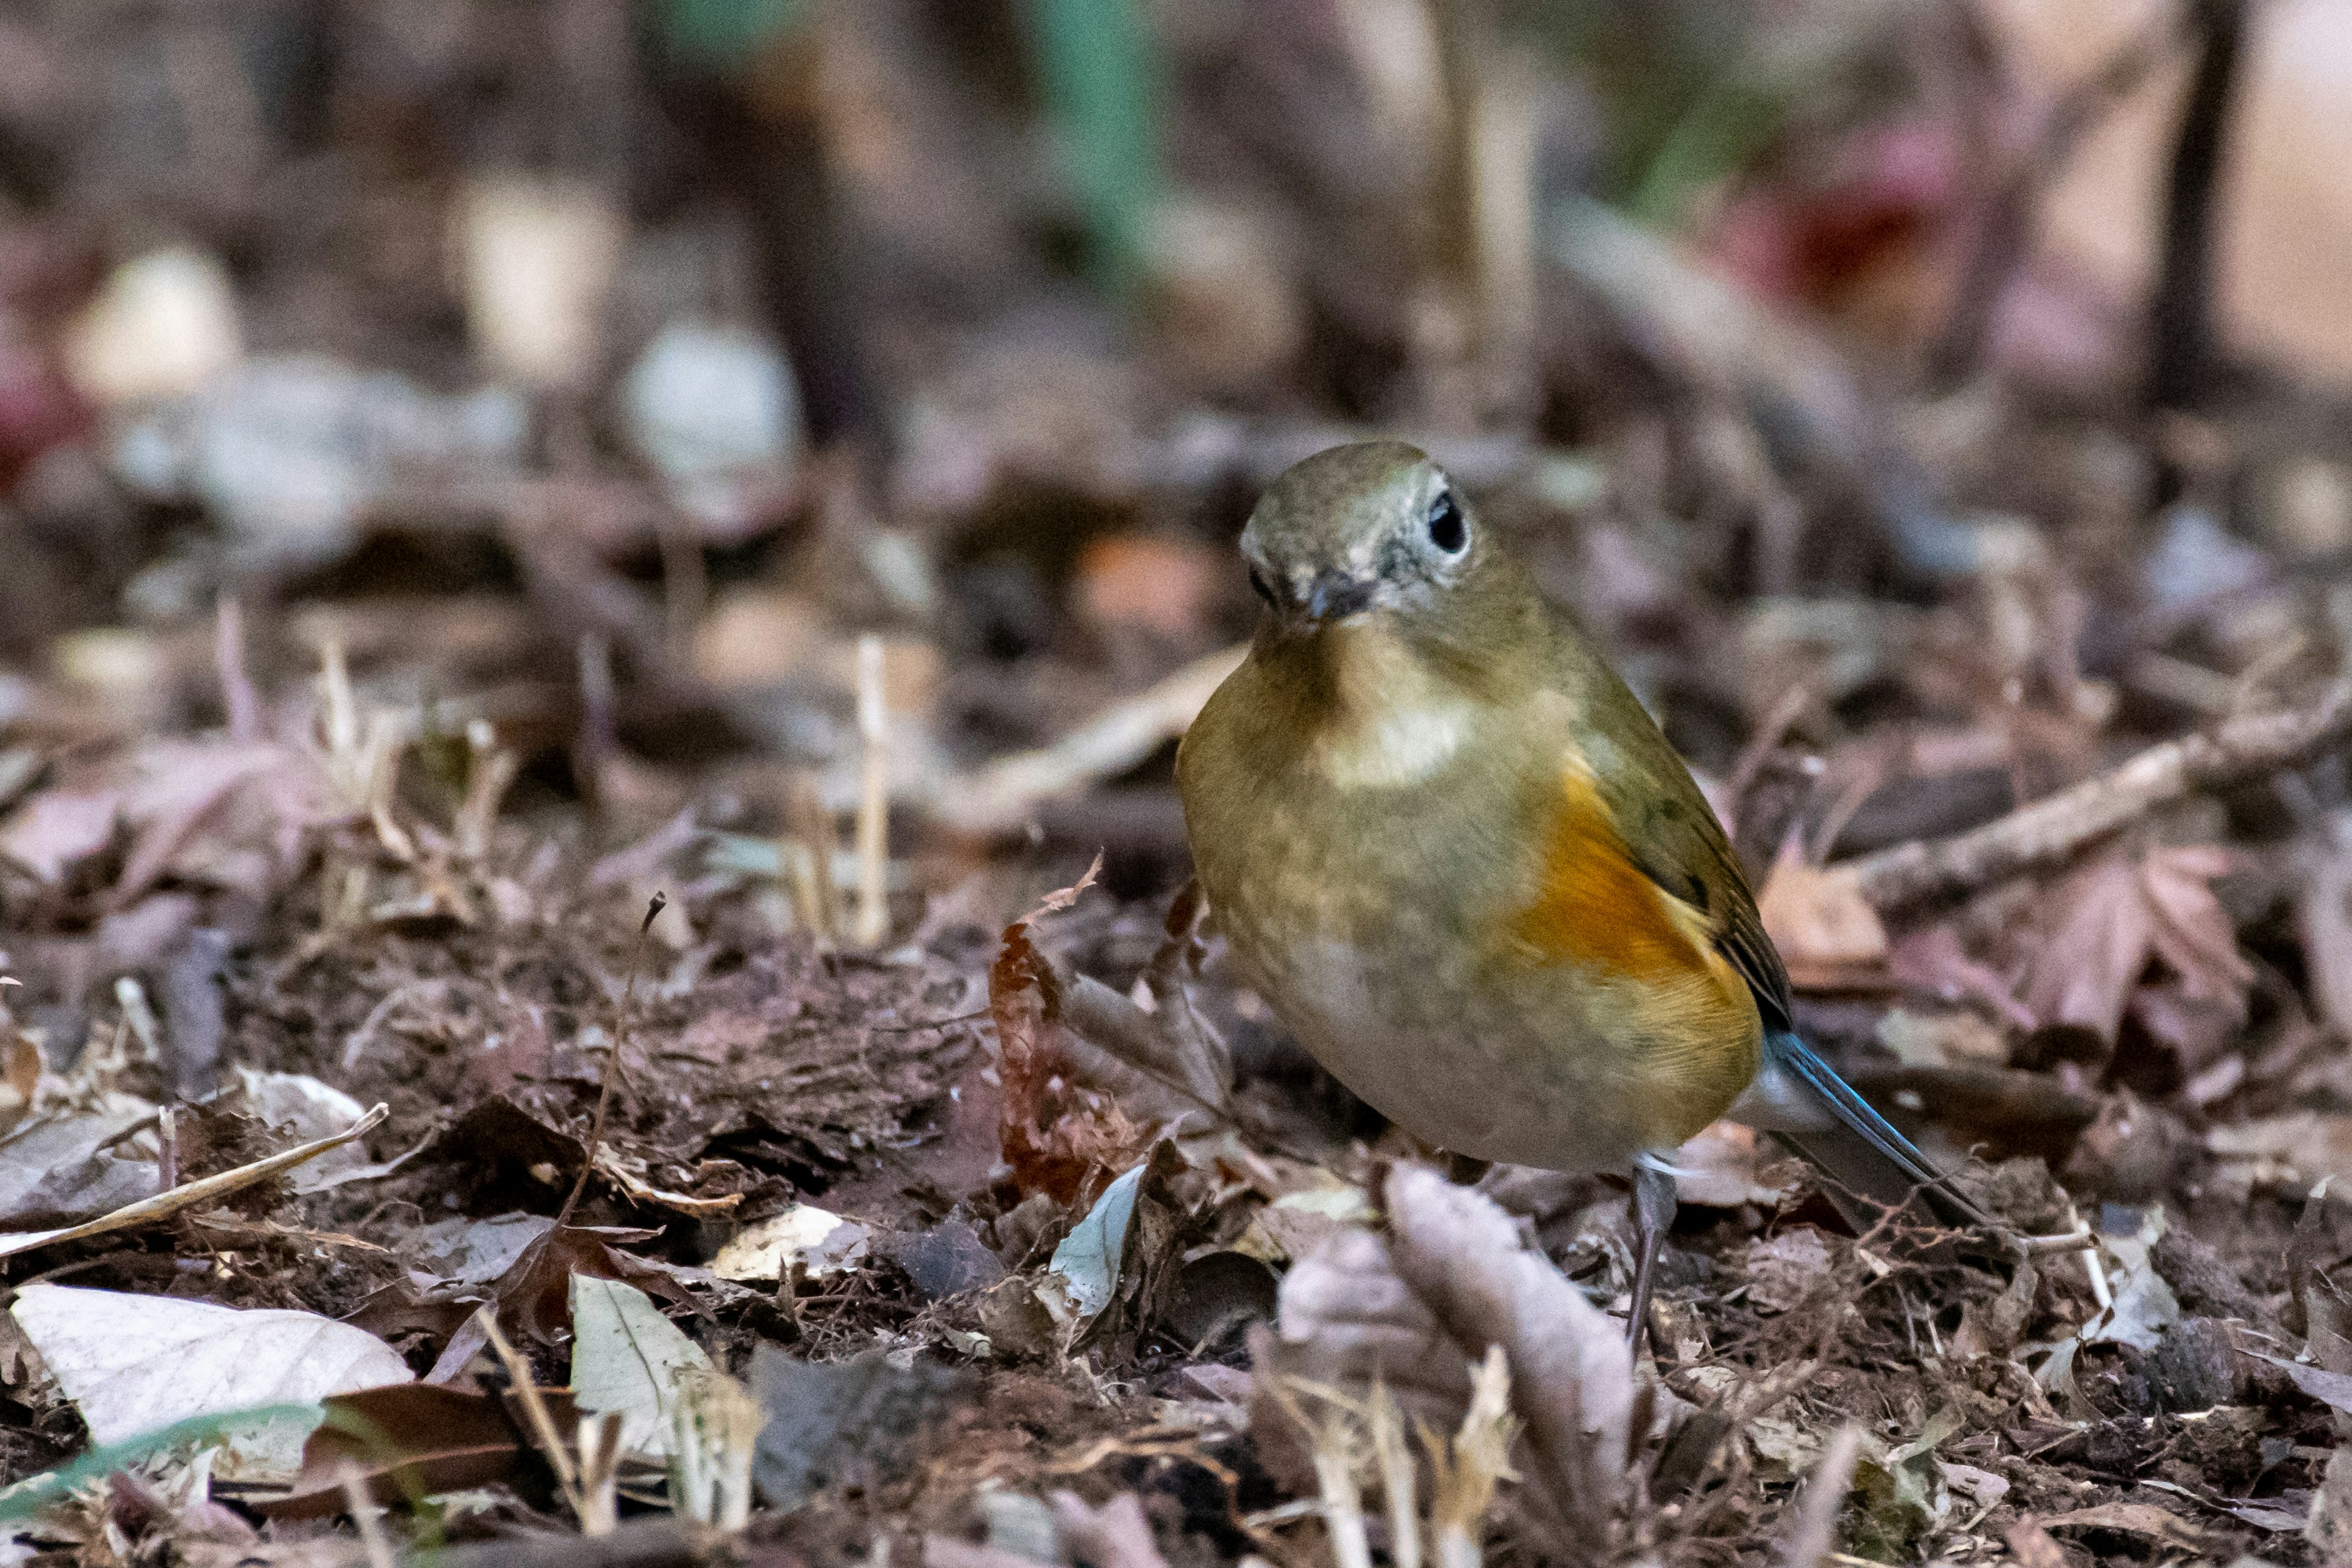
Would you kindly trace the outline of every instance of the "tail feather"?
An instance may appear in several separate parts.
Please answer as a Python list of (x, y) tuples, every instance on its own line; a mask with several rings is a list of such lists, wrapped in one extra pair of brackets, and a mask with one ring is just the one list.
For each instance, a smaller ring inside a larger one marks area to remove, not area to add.
[(1923, 1203), (1938, 1223), (1958, 1226), (1989, 1226), (1990, 1219), (1914, 1145), (1793, 1034), (1774, 1031), (1764, 1047), (1769, 1065), (1782, 1069), (1785, 1086), (1829, 1115), (1790, 1119), (1806, 1124), (1776, 1126), (1774, 1135), (1846, 1189), (1874, 1205), (1890, 1209)]

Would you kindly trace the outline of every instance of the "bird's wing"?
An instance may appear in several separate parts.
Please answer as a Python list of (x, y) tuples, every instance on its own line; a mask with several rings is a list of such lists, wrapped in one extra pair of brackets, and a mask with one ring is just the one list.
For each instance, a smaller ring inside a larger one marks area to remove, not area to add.
[(1625, 764), (1594, 779), (1595, 789), (1635, 864), (1647, 879), (1702, 916), (1714, 945), (1753, 991), (1768, 1031), (1790, 1027), (1790, 984), (1781, 961), (1763, 928), (1755, 900), (1728, 840), (1686, 768), (1643, 713), (1641, 743), (1617, 745)]

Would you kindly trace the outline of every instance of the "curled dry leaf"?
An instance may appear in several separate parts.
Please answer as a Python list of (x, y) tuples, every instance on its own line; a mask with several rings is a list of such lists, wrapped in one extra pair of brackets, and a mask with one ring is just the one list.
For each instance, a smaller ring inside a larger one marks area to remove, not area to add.
[[(322, 1518), (341, 1513), (350, 1505), (343, 1475), (353, 1468), (373, 1500), (385, 1505), (511, 1479), (529, 1450), (525, 1424), (509, 1410), (517, 1395), (470, 1392), (406, 1382), (330, 1396), (322, 1402), (326, 1417), (307, 1439), (300, 1470), (284, 1497), (261, 1500), (257, 1506), (266, 1516), (280, 1519)], [(569, 1395), (543, 1389), (541, 1398), (562, 1399), (571, 1417)]]
[[(1099, 1173), (1131, 1167), (1156, 1136), (1206, 1133), (1231, 1121), (1232, 1062), (1223, 1040), (1192, 1009), (1185, 985), (1196, 952), (1198, 895), (1188, 888), (1171, 907), (1165, 940), (1143, 978), (1158, 1005), (1148, 1013), (1127, 995), (1072, 970), (1033, 938), (1034, 914), (1005, 928), (1003, 950), (990, 970), (990, 1005), (1002, 1050), (1003, 1110), (1000, 1131), (1003, 1152), (1022, 1186), (1070, 1203)], [(1045, 900), (1038, 912), (1069, 906), (1092, 879)]]
[(1631, 1479), (1636, 1388), (1622, 1326), (1599, 1310), (1541, 1254), (1523, 1248), (1511, 1219), (1489, 1199), (1420, 1168), (1400, 1167), (1384, 1189), (1392, 1234), (1387, 1240), (1355, 1227), (1339, 1233), (1297, 1267), (1283, 1285), (1276, 1333), (1256, 1337), (1260, 1384), (1254, 1429), (1278, 1443), (1289, 1422), (1275, 1392), (1284, 1378), (1341, 1388), (1381, 1381), (1415, 1419), (1437, 1430), (1456, 1427), (1471, 1403), (1473, 1365), (1500, 1345), (1510, 1367), (1513, 1413), (1523, 1426), (1528, 1459), (1517, 1467), (1568, 1548), (1603, 1556), (1635, 1500)]

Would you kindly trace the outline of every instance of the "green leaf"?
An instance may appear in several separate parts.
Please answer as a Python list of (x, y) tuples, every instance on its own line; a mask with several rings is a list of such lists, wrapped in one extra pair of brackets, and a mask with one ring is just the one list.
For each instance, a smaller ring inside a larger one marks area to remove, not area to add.
[(0, 1491), (0, 1524), (32, 1518), (80, 1485), (121, 1470), (153, 1456), (184, 1447), (192, 1450), (224, 1440), (238, 1431), (279, 1424), (314, 1426), (322, 1419), (323, 1408), (318, 1404), (276, 1404), (190, 1417), (149, 1433), (94, 1447), (65, 1465), (25, 1479)]
[(721, 68), (745, 64), (769, 44), (796, 25), (809, 9), (807, 0), (661, 0), (656, 11), (665, 37), (680, 57), (706, 67)]
[(1150, 223), (1162, 193), (1159, 63), (1139, 0), (1026, 0), (1033, 46), (1046, 107), (1087, 232), (1091, 263), (1098, 282), (1114, 292), (1127, 293), (1139, 279)]

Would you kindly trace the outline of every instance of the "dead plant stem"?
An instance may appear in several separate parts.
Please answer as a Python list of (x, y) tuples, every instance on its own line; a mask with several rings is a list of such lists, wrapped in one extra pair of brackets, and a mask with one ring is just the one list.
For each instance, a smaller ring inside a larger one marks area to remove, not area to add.
[(666, 895), (657, 891), (651, 898), (632, 948), (630, 963), (622, 998), (616, 1007), (611, 1043), (581, 1170), (555, 1221), (559, 1228), (568, 1224), (595, 1165), (607, 1122), (614, 1082), (623, 1069), (623, 1053), (634, 1013), (635, 992), (641, 970), (644, 949), (650, 927), (667, 904)]

